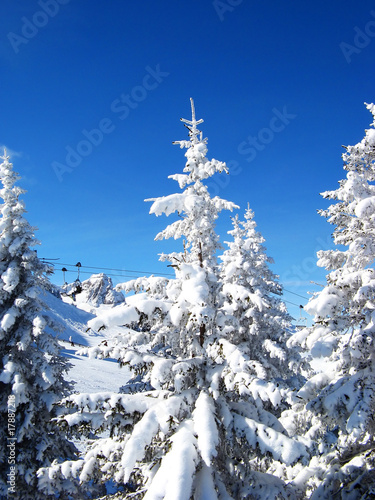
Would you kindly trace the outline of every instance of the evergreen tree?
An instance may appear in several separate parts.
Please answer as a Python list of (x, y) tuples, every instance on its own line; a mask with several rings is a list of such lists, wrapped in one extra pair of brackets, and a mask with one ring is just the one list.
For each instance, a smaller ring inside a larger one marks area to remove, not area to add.
[(168, 177), (178, 182), (183, 192), (148, 200), (154, 202), (149, 212), (159, 217), (162, 213), (167, 216), (176, 212), (184, 215), (156, 236), (156, 240), (184, 237), (184, 252), (162, 255), (160, 260), (169, 260), (176, 273), (176, 279), (170, 282), (167, 293), (173, 304), (169, 313), (174, 329), (179, 354), (194, 355), (202, 354), (204, 345), (208, 338), (215, 333), (215, 322), (217, 310), (218, 275), (217, 252), (220, 248), (219, 238), (215, 231), (215, 224), (220, 212), (224, 209), (232, 211), (237, 205), (217, 197), (211, 197), (203, 181), (217, 173), (228, 172), (225, 163), (213, 159), (207, 160), (207, 139), (203, 139), (202, 133), (197, 128), (204, 120), (196, 120), (194, 104), (191, 99), (192, 121), (181, 119), (189, 131), (189, 141), (177, 141), (173, 143), (187, 149), (185, 155), (187, 159), (183, 174), (176, 174)]
[(326, 286), (310, 300), (305, 309), (314, 315), (314, 326), (297, 333), (291, 340), (290, 344), (299, 344), (306, 348), (313, 358), (324, 357), (323, 370), (315, 374), (299, 392), (299, 397), (308, 404), (301, 407), (313, 424), (308, 431), (317, 444), (309, 472), (305, 471), (305, 479), (311, 477), (316, 489), (312, 499), (367, 499), (375, 497), (375, 423), (374, 419), (375, 401), (375, 336), (375, 273), (374, 269), (375, 245), (375, 105), (366, 105), (374, 117), (374, 121), (362, 141), (356, 145), (347, 147), (343, 156), (346, 179), (342, 180), (338, 189), (323, 193), (323, 197), (335, 201), (329, 208), (320, 212), (334, 227), (333, 238), (338, 249), (318, 252), (318, 265), (329, 270)]
[[(82, 460), (53, 466), (48, 473), (56, 487), (61, 478), (78, 475), (81, 481), (115, 481), (119, 486), (119, 498), (195, 500), (253, 498), (258, 499), (293, 498), (293, 493), (284, 480), (269, 474), (285, 464), (290, 465), (307, 453), (302, 440), (291, 438), (277, 417), (286, 406), (291, 393), (283, 382), (269, 379), (277, 372), (270, 369), (273, 356), (283, 357), (276, 330), (282, 338), (287, 316), (281, 305), (267, 295), (271, 290), (281, 292), (269, 271), (263, 279), (271, 281), (264, 296), (259, 291), (246, 289), (247, 296), (253, 300), (249, 315), (259, 319), (263, 310), (272, 309), (275, 326), (269, 346), (263, 346), (268, 368), (262, 368), (262, 361), (251, 356), (249, 346), (258, 331), (250, 331), (251, 320), (233, 314), (224, 302), (228, 290), (223, 290), (216, 254), (220, 246), (214, 226), (221, 209), (235, 209), (234, 204), (216, 197), (211, 198), (203, 181), (217, 172), (226, 171), (225, 163), (206, 159), (206, 141), (197, 127), (203, 120), (196, 120), (192, 101), (192, 120), (182, 120), (188, 125), (189, 141), (179, 141), (180, 146), (187, 149), (184, 173), (172, 176), (185, 191), (152, 200), (151, 213), (169, 215), (178, 211), (179, 218), (158, 235), (156, 239), (185, 237), (184, 251), (161, 256), (163, 260), (169, 260), (175, 271), (175, 278), (165, 281), (154, 279), (133, 282), (130, 286), (141, 291), (127, 298), (126, 304), (114, 308), (103, 316), (89, 323), (92, 328), (124, 325), (113, 344), (85, 350), (99, 356), (116, 357), (136, 374), (119, 394), (75, 395), (67, 398), (73, 412), (61, 418), (61, 424), (78, 432), (108, 432), (108, 437), (93, 440)], [(141, 320), (141, 328), (133, 328)]]
[[(48, 282), (46, 276), (49, 271), (48, 267), (39, 260), (36, 252), (33, 248), (36, 244), (32, 228), (24, 217), (25, 208), (23, 203), (19, 198), (24, 191), (15, 185), (19, 177), (14, 171), (5, 152), (0, 167), (0, 178), (3, 186), (0, 195), (4, 202), (1, 207), (0, 230), (0, 378), (1, 440), (0, 453), (1, 461), (0, 496), (27, 499), (48, 498), (37, 491), (37, 471), (40, 467), (49, 465), (56, 457), (65, 458), (75, 455), (75, 448), (58, 429), (51, 419), (56, 416), (53, 405), (68, 393), (70, 387), (63, 377), (69, 366), (60, 355), (60, 348), (56, 340), (49, 332), (53, 326), (48, 318), (43, 312), (42, 294)], [(8, 482), (9, 477), (16, 482)]]
[(243, 349), (255, 359), (256, 356), (267, 374), (267, 379), (275, 379), (293, 377), (295, 372), (286, 368), (288, 363), (292, 362), (290, 354), (286, 348), (286, 341), (290, 337), (291, 319), (284, 304), (279, 298), (282, 294), (282, 288), (277, 277), (268, 266), (273, 263), (273, 259), (267, 256), (263, 237), (256, 229), (253, 211), (248, 207), (245, 213), (245, 222), (240, 221), (237, 215), (233, 220), (233, 229), (227, 233), (233, 237), (233, 241), (227, 242), (228, 248), (221, 257), (222, 307), (223, 318), (227, 340), (233, 342), (237, 345), (241, 344)]

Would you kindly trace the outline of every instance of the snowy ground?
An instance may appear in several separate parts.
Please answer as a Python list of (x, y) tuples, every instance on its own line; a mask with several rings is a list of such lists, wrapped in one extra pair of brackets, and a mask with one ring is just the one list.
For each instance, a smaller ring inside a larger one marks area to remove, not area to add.
[(114, 360), (109, 360), (91, 359), (86, 356), (77, 355), (76, 353), (80, 346), (71, 346), (69, 342), (60, 342), (64, 348), (62, 354), (68, 358), (72, 366), (67, 375), (66, 379), (76, 382), (74, 390), (78, 392), (86, 392), (90, 393), (99, 392), (118, 392), (119, 388), (126, 383), (130, 375), (128, 369), (124, 367), (120, 369), (120, 365)]
[[(62, 354), (67, 357), (72, 366), (66, 377), (69, 380), (75, 381), (75, 391), (92, 393), (97, 392), (118, 392), (119, 388), (126, 383), (130, 376), (128, 369), (124, 367), (120, 368), (119, 364), (114, 360), (110, 359), (103, 360), (99, 359), (91, 359), (86, 356), (77, 355), (82, 346), (96, 346), (111, 335), (109, 330), (104, 333), (96, 333), (88, 329), (87, 322), (95, 317), (94, 312), (96, 312), (95, 308), (83, 304), (86, 310), (81, 309), (72, 303), (70, 299), (66, 302), (48, 293), (43, 299), (47, 307), (48, 313), (61, 326), (61, 330), (58, 334), (59, 339), (62, 339), (60, 343), (63, 348)], [(68, 341), (71, 337), (74, 346)]]

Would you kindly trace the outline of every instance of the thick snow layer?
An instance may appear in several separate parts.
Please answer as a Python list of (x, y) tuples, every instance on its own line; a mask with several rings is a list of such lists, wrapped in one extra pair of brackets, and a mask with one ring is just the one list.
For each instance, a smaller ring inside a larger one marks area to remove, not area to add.
[[(145, 293), (140, 293), (127, 297), (126, 301), (129, 306), (135, 307), (138, 311), (143, 313), (147, 315), (151, 315), (155, 310), (155, 309), (159, 309), (164, 312), (167, 312), (168, 308), (167, 304), (166, 304), (165, 300), (152, 299)], [(108, 312), (111, 314), (111, 311)], [(111, 310), (114, 311), (115, 309)]]
[(351, 416), (348, 421), (347, 426), (348, 431), (356, 433), (359, 435), (365, 428), (366, 422), (366, 413), (363, 407), (368, 406), (366, 401), (362, 408), (361, 401), (363, 397), (363, 390), (361, 386), (362, 382), (363, 374), (359, 373), (354, 375), (340, 378), (332, 386), (331, 390), (323, 399), (323, 403), (325, 408), (330, 415), (334, 416), (338, 407), (342, 408), (345, 407), (347, 411)]
[(266, 339), (263, 344), (264, 348), (269, 352), (271, 358), (277, 358), (283, 361), (286, 361), (286, 354), (283, 349), (282, 349), (273, 341), (269, 339)]
[(121, 469), (114, 479), (118, 482), (127, 482), (137, 461), (141, 460), (144, 457), (145, 449), (149, 444), (158, 431), (159, 427), (155, 410), (152, 408), (146, 412), (142, 419), (134, 426), (134, 429), (130, 437), (125, 446), (121, 462)]
[(245, 436), (250, 446), (255, 449), (257, 444), (262, 452), (263, 453), (270, 452), (276, 460), (281, 460), (288, 465), (292, 464), (294, 462), (300, 457), (306, 454), (305, 446), (301, 443), (296, 441), (273, 429), (255, 421), (255, 420), (236, 415), (235, 418), (235, 425), (236, 431)]
[[(147, 410), (140, 421), (136, 424), (130, 437), (125, 446), (121, 462), (121, 470), (116, 477), (116, 481), (128, 480), (138, 460), (140, 460), (144, 457), (146, 448), (160, 429), (164, 433), (168, 432), (171, 419), (177, 414), (180, 407), (184, 400), (179, 397), (169, 397), (166, 402), (163, 398), (161, 402), (156, 399), (150, 398), (150, 403), (154, 405)], [(127, 396), (130, 403), (134, 396)], [(126, 405), (127, 412), (130, 405)]]
[(8, 267), (6, 271), (1, 275), (1, 278), (4, 284), (3, 288), (8, 292), (11, 293), (18, 284), (19, 280), (19, 275), (20, 271), (16, 265), (16, 264), (11, 263)]
[(163, 459), (160, 467), (154, 477), (150, 487), (144, 498), (146, 500), (190, 500), (193, 482), (193, 476), (198, 462), (196, 438), (194, 436), (193, 423), (188, 420), (183, 423), (177, 432), (171, 439), (172, 445), (171, 450), (167, 453)]
[(364, 199), (359, 202), (358, 203), (355, 209), (355, 213), (359, 218), (370, 217), (375, 211), (375, 196), (371, 196)]
[(174, 360), (170, 360), (154, 356), (149, 358), (152, 360), (153, 366), (151, 372), (150, 378), (150, 382), (153, 388), (158, 389), (162, 389), (162, 386), (169, 377), (170, 373), (174, 363)]
[(196, 402), (196, 406), (193, 413), (194, 425), (194, 429), (197, 435), (198, 445), (201, 456), (207, 466), (211, 466), (211, 459), (217, 455), (217, 447), (219, 443), (219, 436), (215, 420), (214, 405), (212, 399), (205, 392), (201, 392)]
[(331, 381), (333, 377), (333, 373), (329, 375), (327, 373), (321, 372), (311, 377), (299, 391), (297, 395), (307, 400), (309, 400), (315, 395), (317, 391), (321, 389)]
[(259, 292), (255, 293), (251, 293), (248, 288), (238, 284), (234, 284), (226, 283), (223, 287), (223, 293), (227, 295), (232, 297), (236, 301), (243, 302), (247, 299), (249, 299), (251, 303), (255, 305), (261, 313), (265, 308), (269, 307), (267, 303), (261, 296)]
[(10, 308), (6, 314), (3, 317), (1, 321), (1, 328), (5, 331), (6, 331), (11, 328), (14, 324), (19, 314), (16, 308)]
[(193, 194), (188, 194), (188, 191), (183, 193), (177, 193), (163, 197), (158, 198), (154, 199), (149, 199), (145, 201), (152, 201), (154, 202), (151, 207), (149, 213), (158, 216), (164, 214), (167, 216), (175, 212), (179, 213), (191, 211), (193, 207), (197, 208), (202, 202), (201, 197)]
[(218, 498), (214, 483), (210, 469), (203, 463), (201, 470), (197, 473), (195, 482), (196, 482), (195, 494), (194, 498), (208, 500), (218, 500)]
[(314, 314), (320, 317), (332, 316), (339, 303), (340, 298), (332, 287), (325, 287), (317, 296), (310, 300), (308, 304), (303, 309), (309, 314), (314, 315)]
[(122, 305), (112, 308), (104, 312), (99, 316), (92, 319), (88, 322), (88, 327), (95, 331), (99, 330), (102, 326), (111, 327), (121, 325), (130, 324), (133, 322), (138, 320), (139, 315), (136, 309), (132, 306), (126, 304), (122, 304)]
[(202, 305), (206, 303), (209, 294), (209, 290), (208, 286), (206, 282), (206, 275), (204, 271), (199, 270), (195, 269), (195, 272), (191, 275), (190, 279), (183, 281), (182, 285), (182, 289), (181, 300), (185, 300), (187, 303), (194, 304), (200, 304)]
[(11, 381), (15, 371), (16, 366), (14, 362), (12, 361), (8, 361), (6, 362), (5, 362), (3, 370), (1, 374), (0, 375), (0, 382), (2, 382), (5, 384), (9, 384), (10, 380)]

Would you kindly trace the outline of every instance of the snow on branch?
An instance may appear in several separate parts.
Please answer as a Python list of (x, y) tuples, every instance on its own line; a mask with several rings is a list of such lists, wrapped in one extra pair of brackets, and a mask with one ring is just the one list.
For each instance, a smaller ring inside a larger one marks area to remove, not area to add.
[(307, 455), (305, 446), (301, 443), (273, 429), (251, 419), (236, 415), (234, 418), (234, 424), (236, 432), (240, 435), (244, 436), (251, 447), (255, 449), (258, 445), (262, 453), (269, 452), (277, 460), (282, 460), (285, 464), (290, 465), (303, 456)]

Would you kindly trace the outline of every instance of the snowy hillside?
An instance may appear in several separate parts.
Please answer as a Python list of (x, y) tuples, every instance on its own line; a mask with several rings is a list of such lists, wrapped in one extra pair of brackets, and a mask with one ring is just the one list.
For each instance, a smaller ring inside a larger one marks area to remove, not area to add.
[[(69, 359), (72, 367), (66, 377), (69, 381), (75, 381), (75, 391), (94, 393), (92, 392), (109, 391), (118, 392), (119, 388), (126, 383), (129, 378), (129, 372), (126, 367), (121, 368), (116, 360), (108, 359), (91, 359), (86, 356), (76, 354), (84, 346), (95, 346), (103, 342), (114, 333), (110, 329), (104, 332), (96, 333), (87, 327), (87, 323), (96, 316), (92, 313), (111, 307), (106, 305), (96, 308), (84, 301), (87, 295), (82, 295), (74, 306), (72, 299), (68, 297), (63, 300), (49, 293), (42, 297), (49, 316), (55, 320), (60, 326), (61, 330), (58, 335), (60, 344), (63, 348), (62, 354)], [(85, 307), (94, 312), (86, 312)], [(86, 281), (97, 281), (91, 279)], [(68, 341), (71, 337), (72, 343)]]
[(128, 369), (124, 367), (121, 368), (117, 360), (107, 359), (103, 360), (95, 358), (91, 359), (86, 356), (78, 355), (77, 352), (80, 348), (78, 345), (71, 346), (69, 342), (61, 342), (64, 348), (62, 354), (67, 357), (72, 365), (71, 369), (67, 375), (67, 380), (74, 381), (75, 385), (74, 390), (80, 392), (90, 393), (101, 392), (118, 392), (120, 387), (124, 385), (130, 377)]
[(46, 306), (47, 312), (57, 323), (61, 325), (61, 331), (58, 335), (59, 339), (68, 341), (71, 336), (73, 342), (83, 345), (95, 345), (103, 339), (101, 335), (95, 335), (91, 332), (86, 332), (87, 328), (87, 322), (94, 318), (95, 315), (77, 307), (70, 298), (65, 301), (62, 299), (55, 296), (50, 293), (46, 293), (42, 298), (42, 299)]

